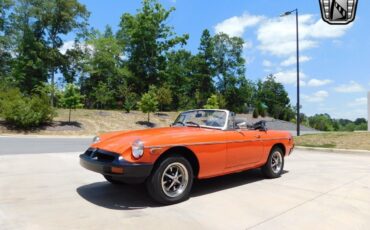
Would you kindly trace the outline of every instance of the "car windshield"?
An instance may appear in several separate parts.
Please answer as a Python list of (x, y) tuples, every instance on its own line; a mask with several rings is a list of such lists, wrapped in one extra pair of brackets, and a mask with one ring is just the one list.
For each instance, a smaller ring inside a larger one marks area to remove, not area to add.
[(219, 110), (192, 110), (190, 111), (186, 111), (181, 113), (177, 118), (173, 124), (175, 126), (194, 126), (210, 128), (222, 128), (225, 126), (227, 114), (225, 111)]

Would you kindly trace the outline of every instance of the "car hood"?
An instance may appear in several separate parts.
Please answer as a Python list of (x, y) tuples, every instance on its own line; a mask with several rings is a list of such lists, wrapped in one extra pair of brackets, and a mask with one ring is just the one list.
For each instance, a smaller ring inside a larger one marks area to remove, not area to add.
[(172, 145), (188, 143), (192, 143), (201, 142), (203, 138), (201, 137), (207, 137), (211, 133), (220, 132), (220, 130), (206, 128), (190, 127), (167, 127), (165, 128), (156, 128), (140, 130), (123, 131), (107, 133), (100, 136), (100, 142), (93, 144), (92, 147), (114, 152), (121, 153), (127, 150), (131, 146), (134, 141), (139, 139), (144, 142), (145, 147), (151, 146), (166, 145)]

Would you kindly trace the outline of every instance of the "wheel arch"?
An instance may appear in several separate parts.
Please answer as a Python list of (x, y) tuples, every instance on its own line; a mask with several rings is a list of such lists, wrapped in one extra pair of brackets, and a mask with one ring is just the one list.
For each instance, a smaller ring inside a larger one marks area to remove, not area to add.
[(196, 156), (193, 151), (188, 148), (184, 146), (176, 146), (168, 149), (160, 155), (156, 161), (155, 160), (154, 167), (155, 167), (162, 161), (168, 157), (174, 154), (179, 155), (183, 157), (188, 160), (193, 169), (194, 177), (198, 177), (200, 167), (198, 158)]
[(286, 148), (284, 144), (282, 143), (276, 143), (271, 147), (270, 152), (275, 148), (277, 147), (281, 149), (283, 152), (284, 157), (286, 154)]

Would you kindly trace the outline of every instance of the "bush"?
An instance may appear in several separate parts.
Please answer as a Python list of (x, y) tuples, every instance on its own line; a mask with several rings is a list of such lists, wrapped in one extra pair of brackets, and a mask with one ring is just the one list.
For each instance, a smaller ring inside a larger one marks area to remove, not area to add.
[(50, 105), (49, 99), (45, 96), (39, 96), (35, 95), (31, 97), (27, 97), (23, 96), (17, 88), (13, 88), (0, 92), (0, 115), (4, 118), (6, 122), (19, 128), (26, 128), (36, 127), (44, 123), (52, 121), (52, 120), (55, 115), (55, 111)]
[(253, 118), (258, 118), (259, 114), (257, 109), (254, 109), (253, 114)]
[(263, 117), (266, 117), (266, 110), (265, 109), (261, 109), (259, 113), (261, 116), (261, 117), (265, 118)]

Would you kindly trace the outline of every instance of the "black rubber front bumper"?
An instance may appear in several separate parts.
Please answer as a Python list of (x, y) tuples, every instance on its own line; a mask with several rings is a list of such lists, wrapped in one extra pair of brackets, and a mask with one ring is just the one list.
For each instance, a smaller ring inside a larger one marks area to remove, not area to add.
[(139, 183), (144, 182), (146, 178), (150, 175), (153, 166), (152, 164), (138, 163), (133, 163), (120, 159), (119, 158), (119, 154), (99, 149), (95, 149), (89, 148), (85, 153), (80, 155), (80, 162), (81, 166), (87, 169), (104, 175), (113, 177), (114, 179), (129, 183)]

